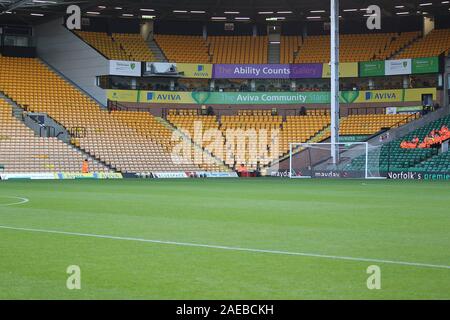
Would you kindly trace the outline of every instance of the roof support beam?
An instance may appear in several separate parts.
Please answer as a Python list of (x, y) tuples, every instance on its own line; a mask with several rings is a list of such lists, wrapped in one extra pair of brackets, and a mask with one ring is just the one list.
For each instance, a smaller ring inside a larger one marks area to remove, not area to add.
[(1, 9), (0, 15), (1, 15), (7, 12), (21, 7), (27, 4), (32, 2), (32, 0), (19, 0)]

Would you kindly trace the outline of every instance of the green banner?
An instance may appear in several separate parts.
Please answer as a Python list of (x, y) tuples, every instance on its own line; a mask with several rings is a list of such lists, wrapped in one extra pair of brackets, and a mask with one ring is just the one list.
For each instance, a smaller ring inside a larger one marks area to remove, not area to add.
[[(330, 104), (331, 100), (331, 92), (180, 92), (125, 90), (107, 90), (107, 94), (108, 100), (122, 102), (135, 102), (155, 104), (185, 104), (208, 105), (271, 105), (290, 104), (294, 105), (313, 104)], [(423, 89), (408, 89), (386, 90), (358, 91), (341, 91), (340, 98), (341, 103), (349, 104), (358, 103), (381, 103), (404, 102), (420, 102), (423, 94), (429, 94), (433, 95), (433, 101), (436, 97), (436, 88)]]
[(340, 143), (355, 142), (363, 142), (367, 140), (370, 136), (371, 135), (349, 135), (345, 136), (341, 136), (339, 137), (339, 141)]
[(107, 90), (107, 96), (109, 100), (121, 102), (136, 102), (147, 103), (170, 104), (190, 104), (235, 105), (254, 104), (258, 105), (289, 104), (301, 105), (302, 104), (319, 104), (330, 103), (330, 92), (176, 92), (125, 90)]
[(386, 75), (385, 74), (385, 61), (372, 61), (370, 62), (360, 62), (359, 69), (360, 77), (382, 76)]
[(438, 73), (439, 71), (439, 58), (437, 57), (432, 57), (430, 58), (421, 58), (413, 59), (412, 62), (412, 73), (415, 74), (434, 73)]

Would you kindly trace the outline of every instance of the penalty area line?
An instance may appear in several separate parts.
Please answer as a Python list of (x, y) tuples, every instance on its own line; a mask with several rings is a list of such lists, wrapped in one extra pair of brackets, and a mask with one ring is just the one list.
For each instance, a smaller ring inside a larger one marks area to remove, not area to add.
[(8, 230), (51, 234), (73, 236), (104, 239), (128, 241), (157, 244), (190, 247), (213, 249), (222, 250), (242, 252), (259, 253), (278, 255), (296, 256), (334, 260), (388, 264), (415, 267), (426, 268), (445, 269), (450, 270), (450, 266), (425, 263), (377, 259), (354, 257), (340, 256), (319, 254), (313, 253), (295, 252), (275, 250), (238, 247), (205, 244), (159, 240), (129, 237), (83, 233), (41, 229), (16, 227), (0, 225), (0, 229)]

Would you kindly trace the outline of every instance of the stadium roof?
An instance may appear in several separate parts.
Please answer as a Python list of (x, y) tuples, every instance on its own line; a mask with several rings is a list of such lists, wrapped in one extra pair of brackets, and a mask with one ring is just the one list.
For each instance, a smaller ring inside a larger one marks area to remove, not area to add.
[[(98, 0), (92, 1), (84, 0), (0, 0), (0, 22), (19, 21), (30, 23), (35, 23), (64, 15), (66, 8), (69, 4), (76, 4), (81, 7), (84, 15), (90, 16), (128, 18), (138, 18), (144, 16), (153, 16), (157, 19), (172, 20), (194, 20), (209, 21), (214, 20), (227, 21), (241, 21), (264, 22), (276, 18), (281, 21), (326, 20), (329, 15), (329, 0), (187, 0)], [(424, 15), (428, 14), (435, 15), (449, 14), (450, 1), (410, 0), (406, 1), (400, 0), (341, 0), (341, 8), (343, 19), (349, 19), (362, 18), (365, 13), (363, 10), (369, 5), (374, 4), (380, 5), (383, 11), (383, 15), (392, 16)]]

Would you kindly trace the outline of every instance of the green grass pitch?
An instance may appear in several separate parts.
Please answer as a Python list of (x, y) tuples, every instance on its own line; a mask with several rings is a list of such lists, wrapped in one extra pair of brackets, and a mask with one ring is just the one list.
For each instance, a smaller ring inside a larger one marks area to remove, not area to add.
[[(335, 180), (232, 179), (226, 180), (22, 181), (0, 181), (0, 299), (450, 299), (450, 185), (444, 182), (380, 181)], [(381, 290), (368, 290), (367, 285), (367, 269), (371, 264), (381, 267)], [(68, 290), (66, 268), (77, 264), (81, 269), (81, 290)], [(22, 200), (10, 197), (28, 198), (28, 203), (8, 205)], [(186, 246), (179, 243), (207, 246)], [(158, 240), (162, 243), (141, 240)]]

